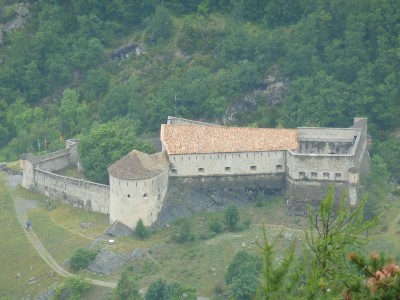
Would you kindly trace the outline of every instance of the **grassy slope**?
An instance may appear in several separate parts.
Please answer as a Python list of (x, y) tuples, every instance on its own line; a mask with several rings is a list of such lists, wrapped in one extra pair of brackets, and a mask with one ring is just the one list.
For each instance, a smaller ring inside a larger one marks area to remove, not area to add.
[[(0, 173), (0, 223), (3, 227), (0, 231), (0, 263), (1, 267), (0, 278), (0, 297), (4, 297), (12, 299), (17, 299), (29, 295), (37, 295), (44, 291), (56, 281), (60, 278), (56, 276), (51, 276), (52, 271), (36, 252), (26, 236), (24, 230), (20, 225), (16, 216), (13, 202), (12, 195), (7, 189), (4, 183), (4, 173)], [(36, 277), (36, 282), (29, 284), (28, 282), (31, 277)], [(19, 278), (15, 275), (20, 274)]]
[[(183, 244), (178, 244), (171, 241), (171, 235), (179, 227), (179, 221), (173, 223), (169, 229), (165, 228), (156, 229), (148, 240), (142, 241), (135, 238), (116, 238), (116, 246), (110, 246), (104, 241), (98, 244), (97, 248), (108, 248), (115, 251), (130, 252), (136, 249), (147, 249), (146, 253), (140, 259), (134, 260), (126, 265), (138, 276), (141, 286), (145, 288), (153, 281), (159, 278), (163, 278), (169, 281), (177, 281), (195, 287), (200, 296), (213, 296), (215, 289), (227, 290), (223, 279), (227, 266), (237, 251), (244, 250), (258, 252), (257, 242), (262, 239), (261, 228), (263, 224), (267, 224), (267, 232), (270, 239), (278, 234), (282, 236), (276, 247), (277, 257), (281, 256), (290, 243), (289, 235), (296, 239), (300, 251), (303, 238), (303, 231), (307, 222), (306, 218), (286, 216), (286, 203), (281, 197), (268, 200), (262, 207), (257, 207), (253, 204), (240, 209), (241, 221), (251, 219), (251, 225), (249, 229), (234, 233), (226, 232), (202, 241), (201, 235), (208, 234), (208, 221), (214, 218), (223, 219), (223, 212), (197, 214), (189, 219), (193, 226), (192, 230), (196, 237), (196, 241)], [(70, 257), (75, 248), (87, 246), (104, 231), (108, 224), (107, 216), (89, 212), (58, 204), (51, 210), (44, 210), (43, 198), (23, 189), (17, 189), (16, 193), (21, 196), (39, 199), (40, 206), (29, 213), (34, 229), (43, 244), (59, 263)], [(42, 287), (51, 285), (55, 280), (45, 275), (51, 272), (36, 255), (24, 237), (23, 231), (14, 216), (10, 194), (1, 192), (1, 212), (2, 224), (9, 224), (0, 234), (1, 239), (8, 241), (0, 245), (2, 253), (10, 253), (2, 257), (2, 263), (7, 271), (1, 274), (0, 283), (9, 282), (7, 286), (0, 286), (3, 295), (16, 295), (15, 291), (26, 294), (35, 294), (39, 289), (27, 285), (26, 280), (32, 276), (40, 276)], [(384, 200), (380, 203), (383, 212), (386, 216), (383, 220), (383, 224), (370, 233), (377, 238), (365, 249), (378, 251), (383, 250), (393, 257), (400, 251), (399, 230), (400, 200), (394, 201)], [(91, 299), (99, 299), (99, 293), (105, 295), (109, 292), (94, 287), (84, 298)], [(114, 274), (102, 277), (102, 280), (118, 281), (122, 269)], [(90, 222), (91, 226), (86, 229), (80, 226), (81, 222)], [(24, 280), (14, 278), (17, 272), (22, 272)], [(89, 273), (85, 273), (91, 277), (97, 277)], [(17, 252), (10, 249), (22, 249)]]

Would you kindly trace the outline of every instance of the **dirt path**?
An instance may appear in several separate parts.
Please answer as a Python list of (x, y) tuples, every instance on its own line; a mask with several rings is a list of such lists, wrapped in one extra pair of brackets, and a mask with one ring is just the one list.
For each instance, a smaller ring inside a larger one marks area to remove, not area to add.
[[(64, 277), (73, 276), (75, 275), (71, 273), (62, 268), (53, 258), (48, 252), (38, 238), (33, 229), (25, 230), (25, 223), (27, 219), (26, 212), (30, 209), (37, 207), (36, 201), (19, 197), (13, 197), (16, 213), (20, 224), (24, 229), (25, 233), (30, 241), (37, 252), (50, 267), (58, 274)], [(86, 278), (88, 282), (94, 285), (105, 287), (114, 288), (118, 285), (114, 282), (109, 282)], [(21, 180), (21, 176), (17, 175), (8, 175), (7, 178), (7, 183), (10, 188), (15, 189)]]

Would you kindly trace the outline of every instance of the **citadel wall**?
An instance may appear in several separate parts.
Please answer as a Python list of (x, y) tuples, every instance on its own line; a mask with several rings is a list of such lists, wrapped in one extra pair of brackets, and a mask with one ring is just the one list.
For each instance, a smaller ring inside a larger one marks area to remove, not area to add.
[(136, 180), (127, 180), (115, 178), (110, 173), (110, 222), (112, 223), (117, 220), (132, 228), (136, 226), (137, 221), (141, 218), (145, 226), (152, 225), (156, 220), (162, 208), (165, 195), (167, 191), (169, 178), (168, 173), (168, 168), (165, 168), (165, 170), (159, 174), (148, 179)]
[(173, 177), (210, 176), (223, 176), (240, 175), (271, 174), (281, 173), (285, 172), (286, 158), (286, 151), (267, 151), (263, 152), (251, 152), (229, 153), (196, 154), (174, 155), (170, 155), (169, 159), (171, 166), (170, 176)]
[(102, 213), (109, 214), (110, 203), (109, 190), (109, 186), (96, 183), (84, 180), (63, 176), (43, 170), (35, 169), (35, 185), (32, 189), (49, 197), (57, 199), (67, 204), (88, 210)]
[(59, 200), (65, 203), (78, 207), (84, 208), (92, 211), (109, 214), (109, 186), (103, 185), (88, 181), (62, 176), (52, 172), (58, 171), (72, 165), (76, 166), (79, 162), (79, 157), (77, 151), (77, 142), (74, 140), (69, 140), (66, 142), (67, 148), (62, 150), (51, 153), (38, 157), (31, 154), (22, 156), (20, 163), (23, 169), (23, 173), (22, 186), (28, 189), (34, 190)]

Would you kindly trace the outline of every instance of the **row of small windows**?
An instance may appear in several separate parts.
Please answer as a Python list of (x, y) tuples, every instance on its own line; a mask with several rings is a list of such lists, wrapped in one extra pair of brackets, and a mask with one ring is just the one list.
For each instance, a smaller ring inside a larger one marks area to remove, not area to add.
[[(145, 193), (143, 195), (143, 199), (147, 199), (148, 195), (149, 194)], [(161, 194), (159, 193), (156, 195), (158, 196), (158, 200), (160, 200), (161, 196)], [(131, 198), (131, 194), (127, 194), (127, 198)]]
[[(283, 170), (283, 166), (281, 165), (276, 165), (276, 172), (282, 172)], [(204, 167), (200, 167), (197, 169), (199, 174), (203, 174), (205, 173), (205, 169)], [(176, 168), (172, 168), (171, 170), (171, 174), (176, 175), (178, 174), (178, 170)], [(250, 166), (250, 171), (252, 172), (256, 172), (257, 170), (257, 166)], [(224, 169), (225, 173), (231, 173), (231, 167), (225, 167)]]
[[(334, 179), (337, 180), (341, 180), (342, 178), (342, 173), (334, 173)], [(318, 179), (319, 177), (318, 172), (311, 172), (311, 179)], [(330, 173), (328, 172), (323, 172), (322, 174), (322, 178), (325, 179), (330, 179)], [(299, 172), (299, 178), (306, 178), (306, 173), (304, 172)]]
[[(264, 153), (260, 152), (258, 153), (249, 153), (243, 154), (245, 153), (232, 154), (204, 155), (189, 156), (185, 156), (189, 161), (192, 158), (196, 160), (198, 160), (198, 156), (199, 158), (206, 159), (208, 155), (209, 159), (212, 159), (213, 157), (218, 159), (223, 158), (233, 158), (236, 156), (240, 158), (241, 157), (248, 157), (246, 158), (259, 156), (262, 157)], [(265, 155), (268, 157), (272, 156), (276, 156), (278, 154), (275, 152), (269, 152)], [(172, 159), (174, 161), (178, 160), (179, 158), (174, 156)], [(184, 160), (184, 156), (180, 156), (180, 162)]]

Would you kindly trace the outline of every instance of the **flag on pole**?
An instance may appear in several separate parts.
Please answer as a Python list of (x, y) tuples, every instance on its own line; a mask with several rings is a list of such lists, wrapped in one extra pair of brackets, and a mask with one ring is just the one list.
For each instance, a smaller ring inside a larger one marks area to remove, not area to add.
[(44, 141), (45, 150), (47, 150), (47, 140), (45, 136)]

